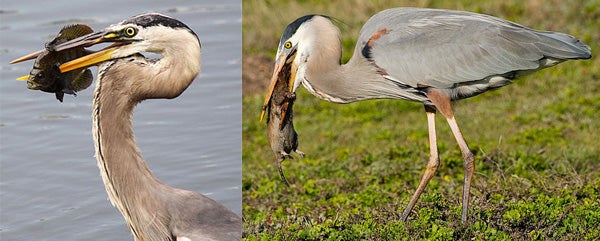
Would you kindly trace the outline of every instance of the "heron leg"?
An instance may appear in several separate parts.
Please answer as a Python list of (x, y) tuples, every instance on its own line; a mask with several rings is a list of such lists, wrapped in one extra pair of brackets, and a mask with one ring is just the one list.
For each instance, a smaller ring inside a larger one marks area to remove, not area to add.
[(435, 90), (430, 90), (427, 95), (428, 97), (440, 112), (444, 115), (458, 144), (462, 154), (465, 173), (464, 178), (462, 208), (461, 223), (465, 224), (467, 220), (470, 192), (471, 181), (474, 170), (474, 157), (467, 144), (462, 134), (454, 117), (451, 106), (451, 101), (450, 97), (439, 91)]
[(437, 146), (437, 140), (435, 126), (435, 119), (436, 109), (431, 106), (425, 105), (426, 115), (427, 113), (429, 135), (430, 153), (430, 157), (427, 166), (417, 189), (411, 198), (408, 205), (405, 209), (401, 217), (402, 221), (406, 221), (418, 199), (428, 183), (434, 175), (440, 163)]
[(468, 208), (469, 204), (470, 190), (472, 177), (474, 170), (474, 156), (470, 150), (458, 126), (456, 121), (453, 116), (446, 119), (449, 125), (458, 144), (463, 156), (463, 163), (465, 172), (464, 176), (463, 197), (462, 204), (463, 202), (462, 210), (461, 223), (465, 224), (467, 221)]

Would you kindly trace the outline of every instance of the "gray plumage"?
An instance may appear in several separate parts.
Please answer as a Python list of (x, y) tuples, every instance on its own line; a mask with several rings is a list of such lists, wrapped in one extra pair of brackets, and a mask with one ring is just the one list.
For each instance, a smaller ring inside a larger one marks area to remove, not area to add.
[[(561, 33), (534, 30), (505, 20), (487, 15), (458, 11), (408, 8), (399, 8), (382, 11), (374, 16), (362, 27), (353, 58), (366, 57), (374, 65), (386, 71), (388, 80), (417, 89), (420, 85), (444, 90), (452, 96), (452, 100), (467, 98), (485, 91), (509, 84), (511, 80), (519, 76), (552, 66), (569, 59), (591, 59), (590, 48), (572, 36)], [(363, 49), (368, 47), (368, 42), (375, 32), (385, 28), (389, 33), (381, 35), (370, 49), (370, 56), (363, 56)], [(408, 96), (410, 100), (422, 101), (421, 98)]]
[[(325, 16), (317, 15), (299, 18), (304, 21), (288, 28), (295, 27), (297, 31), (285, 30), (289, 33), (295, 33), (297, 38), (302, 38), (297, 47), (302, 55), (300, 61), (306, 63), (306, 73), (300, 73), (298, 79), (311, 92), (317, 96), (333, 102), (344, 103), (368, 99), (386, 98), (410, 100), (431, 104), (424, 94), (427, 87), (438, 89), (448, 94), (455, 100), (466, 98), (509, 84), (512, 79), (570, 59), (591, 59), (590, 48), (572, 36), (561, 33), (534, 30), (499, 18), (481, 14), (458, 11), (414, 8), (396, 8), (382, 11), (368, 20), (361, 30), (353, 56), (347, 64), (339, 65), (341, 53), (339, 29)], [(369, 41), (376, 36), (369, 47)], [(379, 30), (386, 33), (376, 34)]]
[(446, 119), (463, 155), (465, 173), (463, 191), (463, 206), (461, 219), (463, 223), (467, 221), (470, 185), (474, 167), (473, 157), (455, 119), (451, 106), (451, 101), (472, 97), (486, 91), (508, 85), (516, 78), (571, 59), (591, 59), (590, 48), (574, 37), (563, 33), (534, 30), (509, 21), (486, 15), (459, 11), (412, 8), (396, 8), (382, 11), (370, 18), (362, 28), (352, 58), (345, 64), (341, 64), (340, 31), (326, 15), (308, 15), (297, 19), (287, 26), (281, 38), (276, 59), (276, 70), (271, 82), (276, 80), (277, 70), (289, 65), (298, 70), (292, 75), (293, 91), (301, 84), (314, 95), (329, 102), (346, 103), (371, 99), (401, 99), (423, 103), (427, 114), (430, 149), (429, 162), (419, 185), (402, 215), (402, 220), (406, 220), (419, 197), (439, 165), (435, 127), (435, 114), (439, 110)]

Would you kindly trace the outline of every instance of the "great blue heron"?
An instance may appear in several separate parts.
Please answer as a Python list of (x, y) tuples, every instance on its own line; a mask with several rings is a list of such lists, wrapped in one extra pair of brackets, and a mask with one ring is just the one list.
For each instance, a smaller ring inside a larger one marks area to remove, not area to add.
[[(472, 97), (486, 91), (510, 84), (513, 79), (570, 59), (591, 59), (590, 47), (571, 36), (563, 33), (534, 30), (502, 19), (486, 15), (461, 11), (409, 8), (396, 8), (382, 11), (370, 18), (362, 28), (352, 57), (345, 65), (341, 64), (340, 31), (326, 15), (309, 15), (298, 18), (287, 26), (280, 39), (272, 82), (277, 80), (278, 72), (286, 65), (291, 64), (292, 73), (290, 79), (293, 93), (301, 83), (311, 94), (328, 101), (338, 103), (348, 103), (362, 100), (386, 98), (420, 102), (424, 104), (428, 122), (430, 151), (429, 161), (419, 184), (402, 215), (402, 220), (406, 221), (419, 197), (439, 166), (439, 161), (434, 120), (436, 112), (440, 111), (447, 121), (463, 155), (465, 173), (464, 178), (461, 221), (466, 224), (469, 202), (469, 195), (474, 166), (474, 158), (455, 120), (451, 106), (451, 101)], [(270, 99), (272, 88), (267, 93), (266, 100)]]
[[(93, 134), (98, 164), (110, 201), (122, 213), (136, 241), (181, 240), (241, 240), (242, 223), (240, 217), (222, 205), (211, 199), (195, 192), (174, 188), (163, 183), (152, 174), (135, 143), (132, 127), (132, 115), (134, 107), (143, 100), (153, 98), (174, 98), (180, 95), (200, 72), (201, 56), (201, 47), (198, 37), (190, 28), (180, 21), (160, 14), (150, 13), (132, 17), (105, 29), (55, 46), (54, 51), (61, 51), (72, 48), (92, 45), (104, 42), (115, 42), (111, 46), (92, 54), (77, 59), (59, 66), (62, 72), (98, 64), (98, 80), (95, 88), (92, 112), (93, 122)], [(150, 52), (160, 54), (161, 58), (157, 60), (147, 59), (140, 52)]]

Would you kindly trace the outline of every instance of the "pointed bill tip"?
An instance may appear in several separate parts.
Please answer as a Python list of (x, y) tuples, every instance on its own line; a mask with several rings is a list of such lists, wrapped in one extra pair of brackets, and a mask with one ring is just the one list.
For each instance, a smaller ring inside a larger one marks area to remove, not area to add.
[(24, 75), (26, 76), (22, 76), (16, 79), (17, 80), (21, 81), (25, 81), (29, 80), (30, 75), (29, 77), (29, 75)]
[(14, 60), (8, 63), (10, 64), (14, 64), (25, 61), (37, 58), (45, 49), (43, 49), (21, 57)]
[(263, 110), (261, 112), (259, 123), (262, 123), (262, 121), (264, 117), (265, 112), (265, 108), (263, 108)]

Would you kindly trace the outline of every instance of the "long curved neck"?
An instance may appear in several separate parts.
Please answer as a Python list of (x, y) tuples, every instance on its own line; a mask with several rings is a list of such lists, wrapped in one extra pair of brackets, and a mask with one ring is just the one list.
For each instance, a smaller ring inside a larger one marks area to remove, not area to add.
[(135, 142), (132, 126), (132, 115), (134, 107), (139, 101), (131, 97), (132, 89), (140, 87), (133, 81), (129, 81), (125, 77), (111, 74), (122, 73), (124, 65), (119, 64), (121, 60), (105, 64), (101, 68), (109, 69), (98, 79), (94, 93), (93, 110), (93, 134), (96, 151), (96, 156), (104, 184), (111, 203), (121, 212), (137, 241), (146, 240), (169, 240), (170, 232), (167, 225), (169, 218), (161, 192), (172, 188), (162, 183), (153, 175), (141, 154)]
[(314, 95), (320, 98), (331, 102), (340, 103), (348, 103), (361, 100), (370, 99), (393, 98), (399, 98), (398, 93), (399, 89), (397, 85), (386, 79), (378, 72), (377, 67), (364, 58), (360, 52), (355, 52), (349, 62), (343, 65), (341, 63), (341, 55), (342, 51), (339, 30), (328, 19), (326, 24), (318, 24), (314, 31), (318, 39), (308, 39), (308, 56), (306, 62), (305, 79), (303, 82), (304, 86)]
[(135, 142), (132, 126), (133, 108), (143, 100), (153, 98), (176, 98), (189, 86), (200, 71), (200, 46), (197, 38), (191, 35), (183, 38), (173, 38), (169, 45), (159, 49), (149, 49), (163, 55), (160, 60), (149, 60), (138, 54), (102, 63), (99, 67), (98, 79), (94, 93), (93, 110), (93, 133), (96, 149), (96, 156), (104, 184), (112, 204), (121, 212), (137, 241), (172, 240), (171, 233), (168, 225), (171, 219), (167, 205), (170, 201), (168, 194), (180, 193), (176, 189), (164, 184), (154, 177), (142, 156)]
[[(142, 77), (138, 79), (132, 89), (135, 92), (131, 94), (133, 100), (138, 101), (146, 99), (165, 98), (170, 99), (179, 96), (192, 82), (199, 73), (201, 68), (201, 49), (198, 39), (191, 35), (187, 35), (176, 38), (174, 37), (164, 42), (169, 43), (162, 46), (161, 50), (155, 50), (164, 56), (158, 61), (153, 63), (146, 67), (139, 67)], [(122, 73), (126, 79), (131, 74), (130, 70)]]
[[(124, 98), (113, 98), (119, 95), (108, 94), (108, 92), (117, 89), (115, 85), (121, 83), (99, 81), (94, 94), (93, 109), (93, 134), (95, 142), (96, 152), (96, 156), (103, 180), (112, 203), (122, 212), (127, 211), (126, 202), (134, 195), (143, 192), (148, 192), (152, 185), (160, 183), (152, 174), (141, 154), (135, 142), (132, 127), (132, 114), (135, 104)], [(135, 189), (131, 186), (139, 187)]]

